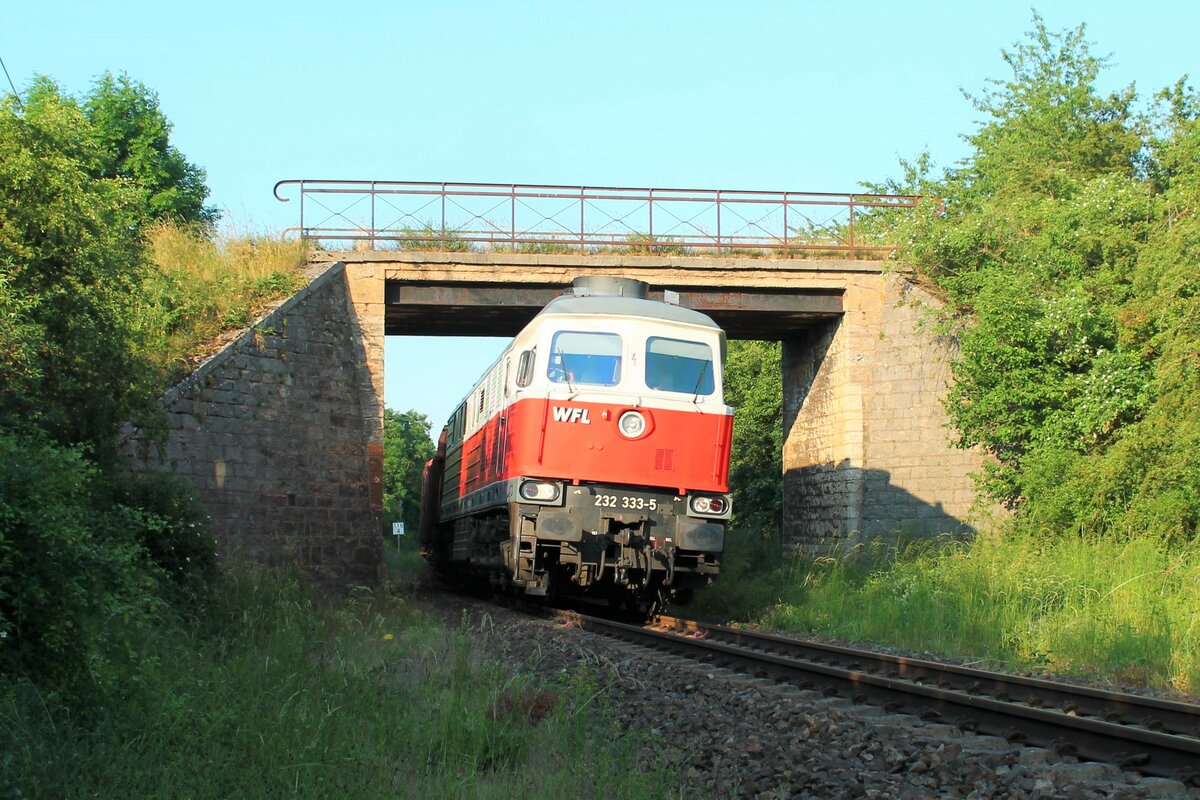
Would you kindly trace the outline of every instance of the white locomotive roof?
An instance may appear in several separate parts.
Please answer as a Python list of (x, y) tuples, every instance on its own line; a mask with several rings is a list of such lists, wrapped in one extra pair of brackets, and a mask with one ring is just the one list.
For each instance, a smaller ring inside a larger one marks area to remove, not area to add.
[(617, 296), (581, 296), (564, 295), (553, 300), (544, 307), (536, 316), (559, 314), (590, 314), (646, 317), (691, 324), (714, 328), (720, 328), (707, 315), (695, 310), (652, 300)]

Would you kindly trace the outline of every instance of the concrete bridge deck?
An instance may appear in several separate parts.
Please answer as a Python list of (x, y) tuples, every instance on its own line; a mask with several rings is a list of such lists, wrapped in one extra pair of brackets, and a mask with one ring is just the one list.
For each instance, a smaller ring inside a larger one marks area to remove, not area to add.
[(885, 264), (876, 260), (766, 259), (622, 255), (544, 255), (397, 251), (391, 252), (318, 253), (315, 258), (352, 265), (380, 265), (385, 282), (384, 315), (386, 335), (514, 336), (545, 304), (568, 288), (573, 278), (584, 273), (636, 278), (652, 285), (651, 296), (661, 300), (664, 288), (676, 291), (681, 305), (699, 310), (711, 316), (732, 338), (781, 339), (820, 320), (835, 318), (843, 313), (842, 297), (851, 276), (881, 275)]

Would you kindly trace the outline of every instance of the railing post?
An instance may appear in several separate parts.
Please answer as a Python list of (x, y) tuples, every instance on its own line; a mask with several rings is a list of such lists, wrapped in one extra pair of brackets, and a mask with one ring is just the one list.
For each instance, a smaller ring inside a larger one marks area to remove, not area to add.
[(515, 224), (516, 206), (515, 208), (516, 190), (516, 185), (511, 185), (510, 224), (510, 239), (512, 248), (514, 252), (517, 250), (516, 241)]
[(649, 191), (649, 228), (648, 237), (651, 244), (655, 242), (653, 231), (653, 212), (654, 190), (652, 187)]
[(376, 182), (371, 180), (370, 187), (370, 193), (371, 197), (370, 210), (371, 215), (369, 235), (368, 239), (369, 243), (369, 250), (375, 251), (376, 211)]
[(585, 248), (584, 243), (585, 239), (584, 235), (585, 221), (584, 211), (585, 209), (585, 195), (586, 187), (580, 187), (580, 231), (579, 235), (580, 251), (581, 254), (585, 253)]
[(303, 240), (307, 239), (307, 232), (304, 225), (304, 209), (305, 187), (305, 181), (300, 179), (300, 223), (301, 239)]
[(716, 197), (717, 228), (716, 243), (717, 255), (720, 256), (721, 240), (721, 194), (720, 190), (716, 190)]
[(785, 257), (789, 256), (788, 255), (789, 227), (788, 226), (788, 193), (784, 191), (783, 198), (783, 239), (784, 243)]
[(857, 250), (855, 242), (854, 219), (854, 195), (850, 195), (849, 202), (849, 243), (851, 248), (857, 253)]
[(441, 188), (441, 222), (439, 236), (439, 240), (444, 251), (446, 245), (446, 183), (442, 183)]

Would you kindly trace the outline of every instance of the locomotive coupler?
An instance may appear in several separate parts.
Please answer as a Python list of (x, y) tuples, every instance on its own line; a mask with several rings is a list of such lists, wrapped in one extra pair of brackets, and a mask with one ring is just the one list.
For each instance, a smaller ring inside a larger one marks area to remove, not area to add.
[(609, 525), (610, 534), (613, 542), (623, 547), (639, 547), (645, 543), (644, 528), (647, 520), (643, 519), (633, 522), (627, 522), (616, 520), (606, 519)]

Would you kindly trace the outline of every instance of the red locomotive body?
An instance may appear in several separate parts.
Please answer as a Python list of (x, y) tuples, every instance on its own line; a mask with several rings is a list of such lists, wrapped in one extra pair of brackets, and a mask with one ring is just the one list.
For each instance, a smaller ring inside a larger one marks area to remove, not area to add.
[(464, 399), (443, 430), (437, 455), (426, 467), (420, 536), (423, 552), (443, 569), (487, 576), (494, 583), (519, 587), (532, 594), (577, 593), (600, 597), (617, 604), (648, 609), (664, 597), (710, 582), (718, 572), (729, 514), (728, 471), (733, 411), (722, 401), (723, 332), (702, 313), (645, 298), (646, 284), (634, 280), (585, 278), (576, 280), (573, 293), (553, 300), (513, 341)]

